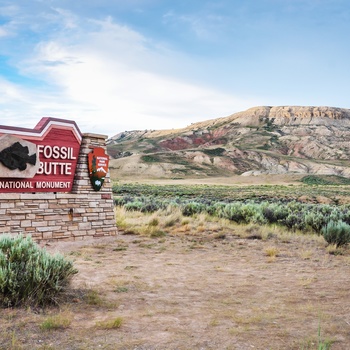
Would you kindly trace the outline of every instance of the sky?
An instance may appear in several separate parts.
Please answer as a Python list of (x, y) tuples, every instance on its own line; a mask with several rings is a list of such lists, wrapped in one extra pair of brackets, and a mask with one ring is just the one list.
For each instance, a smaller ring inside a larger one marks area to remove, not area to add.
[(75, 120), (82, 132), (92, 132), (111, 136), (126, 130), (152, 130), (181, 128), (195, 122), (222, 117), (257, 106), (299, 105), (350, 108), (349, 84), (350, 80), (350, 4), (347, 0), (37, 0), (0, 0), (0, 125), (34, 128), (43, 116)]

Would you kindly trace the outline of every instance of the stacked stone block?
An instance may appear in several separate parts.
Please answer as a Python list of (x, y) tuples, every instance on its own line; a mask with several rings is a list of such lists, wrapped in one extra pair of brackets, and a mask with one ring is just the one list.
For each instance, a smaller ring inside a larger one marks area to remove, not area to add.
[(106, 149), (106, 135), (84, 134), (82, 141), (72, 192), (68, 193), (4, 193), (0, 194), (0, 233), (19, 234), (30, 235), (37, 241), (81, 240), (92, 237), (116, 235), (117, 231), (111, 183), (108, 173), (101, 191), (94, 191), (90, 183), (88, 171), (87, 155), (95, 147), (101, 147)]

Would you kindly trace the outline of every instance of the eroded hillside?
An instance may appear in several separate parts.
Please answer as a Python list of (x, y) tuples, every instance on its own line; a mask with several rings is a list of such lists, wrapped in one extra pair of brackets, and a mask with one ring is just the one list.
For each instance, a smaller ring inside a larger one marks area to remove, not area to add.
[(253, 108), (225, 117), (192, 124), (183, 129), (159, 130), (127, 131), (116, 135), (109, 140), (108, 152), (114, 158), (111, 162), (111, 168), (119, 177), (136, 176), (162, 178), (175, 178), (217, 176), (272, 174), (326, 174), (350, 177), (350, 168), (348, 160), (350, 155), (350, 110), (330, 107), (298, 107), (294, 106), (276, 107), (263, 106)]

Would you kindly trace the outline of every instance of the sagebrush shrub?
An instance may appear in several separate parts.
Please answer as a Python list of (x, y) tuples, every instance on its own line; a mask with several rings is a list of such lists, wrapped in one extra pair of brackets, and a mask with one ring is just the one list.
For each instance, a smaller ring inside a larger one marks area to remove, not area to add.
[(333, 208), (333, 209), (330, 214), (329, 217), (329, 221), (334, 221), (334, 222), (342, 220), (341, 219), (341, 212), (337, 209), (339, 208)]
[(297, 230), (297, 229), (301, 230), (305, 229), (305, 225), (304, 220), (303, 213), (300, 213), (295, 212), (291, 213), (285, 218), (280, 222), (289, 229), (292, 230)]
[(268, 223), (278, 223), (282, 220), (284, 219), (288, 216), (288, 212), (285, 207), (279, 203), (263, 203), (262, 208), (262, 212)]
[(195, 214), (201, 213), (201, 212), (205, 211), (206, 206), (204, 204), (197, 202), (189, 202), (184, 205), (182, 209), (182, 214), (185, 216), (191, 216)]
[[(165, 210), (170, 213), (176, 209), (186, 216), (190, 216), (202, 213), (207, 213), (212, 216), (229, 220), (241, 224), (271, 224), (285, 227), (291, 230), (300, 230), (306, 233), (312, 231), (321, 235), (321, 229), (330, 221), (342, 221), (350, 225), (350, 205), (311, 204), (285, 198), (278, 200), (274, 198), (266, 198), (257, 195), (255, 199), (240, 199), (229, 195), (230, 191), (226, 189), (218, 192), (214, 191), (196, 187), (166, 186), (143, 186), (130, 184), (121, 186), (117, 192), (119, 196), (115, 201), (116, 206), (124, 206), (125, 211), (133, 210), (143, 212), (152, 213), (158, 210)], [(175, 220), (169, 219), (164, 227), (170, 227), (175, 224)], [(124, 223), (118, 222), (118, 226)]]
[(126, 203), (124, 206), (124, 208), (128, 211), (141, 211), (143, 207), (143, 203), (141, 201), (137, 200), (134, 200), (136, 201)]
[(77, 270), (73, 266), (73, 262), (66, 260), (61, 254), (51, 255), (35, 243), (30, 236), (26, 237), (19, 235), (15, 237), (8, 235), (4, 235), (0, 237), (0, 303), (5, 306), (14, 306), (23, 303), (27, 303), (43, 305), (55, 301), (57, 296), (67, 285), (72, 275), (76, 274)]
[(341, 209), (341, 220), (347, 223), (348, 224), (350, 224), (350, 211), (348, 207), (344, 206), (342, 206)]
[(325, 240), (330, 244), (335, 244), (337, 247), (350, 243), (350, 225), (342, 221), (336, 221), (330, 220), (327, 225), (322, 228), (321, 232)]
[(252, 203), (248, 203), (241, 206), (241, 212), (243, 217), (244, 223), (256, 222), (254, 218), (258, 218), (258, 213), (262, 212), (261, 211), (260, 207), (262, 207), (258, 204)]
[(305, 214), (305, 223), (307, 227), (309, 227), (315, 232), (319, 234), (320, 233), (323, 226), (327, 223), (328, 219), (329, 218), (321, 213), (313, 212), (309, 212)]
[(226, 205), (223, 211), (223, 215), (222, 217), (238, 223), (246, 223), (244, 214), (242, 211), (242, 204), (240, 203), (234, 202)]

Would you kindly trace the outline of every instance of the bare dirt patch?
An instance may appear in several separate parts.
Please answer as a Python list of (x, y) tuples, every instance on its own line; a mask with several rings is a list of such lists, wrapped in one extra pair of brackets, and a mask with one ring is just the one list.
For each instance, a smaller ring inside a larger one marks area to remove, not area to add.
[[(322, 342), (332, 343), (332, 349), (346, 349), (350, 343), (350, 259), (349, 255), (330, 255), (321, 241), (292, 236), (283, 238), (273, 237), (264, 240), (240, 238), (233, 231), (223, 235), (209, 233), (193, 236), (176, 235), (154, 238), (132, 235), (124, 235), (82, 242), (70, 242), (47, 246), (48, 250), (61, 252), (74, 260), (79, 272), (72, 282), (74, 296), (60, 304), (60, 308), (36, 309), (2, 309), (0, 323), (0, 349), (218, 349), (317, 349), (319, 329)], [(65, 326), (45, 331), (41, 324), (51, 315), (60, 315), (68, 320)], [(112, 328), (106, 325), (116, 319), (121, 320), (121, 325)]]

